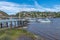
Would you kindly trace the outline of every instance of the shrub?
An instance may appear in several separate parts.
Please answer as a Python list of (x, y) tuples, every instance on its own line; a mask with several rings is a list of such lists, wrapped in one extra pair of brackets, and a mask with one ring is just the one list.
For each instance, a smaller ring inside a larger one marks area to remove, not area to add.
[(6, 35), (6, 36), (1, 37), (0, 40), (12, 40), (12, 38), (11, 37)]

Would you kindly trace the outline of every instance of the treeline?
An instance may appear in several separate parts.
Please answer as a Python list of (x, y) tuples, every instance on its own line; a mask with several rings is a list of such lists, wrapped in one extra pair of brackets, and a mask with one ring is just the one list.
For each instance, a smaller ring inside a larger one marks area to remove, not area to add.
[(38, 18), (48, 18), (46, 17), (51, 18), (58, 18), (59, 17), (60, 19), (60, 12), (41, 12), (37, 11), (39, 12), (33, 11), (29, 11), (31, 12), (24, 11), (16, 13), (16, 15), (9, 15), (6, 13), (2, 11), (0, 11), (0, 18), (2, 15), (7, 17), (7, 16), (11, 17), (9, 16), (15, 17), (19, 17), (24, 18), (25, 17)]
[(60, 17), (60, 12), (39, 12), (33, 11), (29, 12), (23, 11), (24, 12), (19, 12), (15, 15), (17, 16), (20, 17), (18, 16), (23, 17), (27, 17), (38, 18), (44, 18), (48, 17), (49, 18), (53, 18)]
[(5, 12), (0, 10), (0, 16), (7, 16), (9, 15)]
[(0, 10), (0, 19), (7, 19), (5, 18), (9, 16), (7, 13)]

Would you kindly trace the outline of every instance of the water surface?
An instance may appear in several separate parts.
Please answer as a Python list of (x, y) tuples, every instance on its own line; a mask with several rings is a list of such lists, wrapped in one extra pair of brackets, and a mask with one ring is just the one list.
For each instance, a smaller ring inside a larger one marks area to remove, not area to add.
[(47, 38), (45, 39), (48, 40), (60, 40), (60, 18), (54, 18), (49, 20), (51, 20), (51, 23), (44, 23), (34, 22), (30, 22), (28, 26), (27, 30), (38, 35), (40, 35)]

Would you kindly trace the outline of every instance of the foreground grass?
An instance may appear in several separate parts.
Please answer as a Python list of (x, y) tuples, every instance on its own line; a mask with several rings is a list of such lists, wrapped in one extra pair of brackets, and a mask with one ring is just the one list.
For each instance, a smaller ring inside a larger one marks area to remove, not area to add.
[(0, 28), (0, 40), (15, 40), (21, 36), (24, 35), (31, 37), (34, 39), (34, 35), (30, 33), (25, 30), (21, 29), (15, 29), (17, 28), (13, 29), (5, 29), (1, 30)]

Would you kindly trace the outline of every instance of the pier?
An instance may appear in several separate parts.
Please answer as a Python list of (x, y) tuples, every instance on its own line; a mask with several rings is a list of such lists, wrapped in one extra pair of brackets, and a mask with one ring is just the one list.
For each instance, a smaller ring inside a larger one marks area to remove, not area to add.
[(11, 28), (22, 27), (27, 25), (27, 21), (24, 19), (7, 19), (3, 20), (0, 20), (0, 28)]

